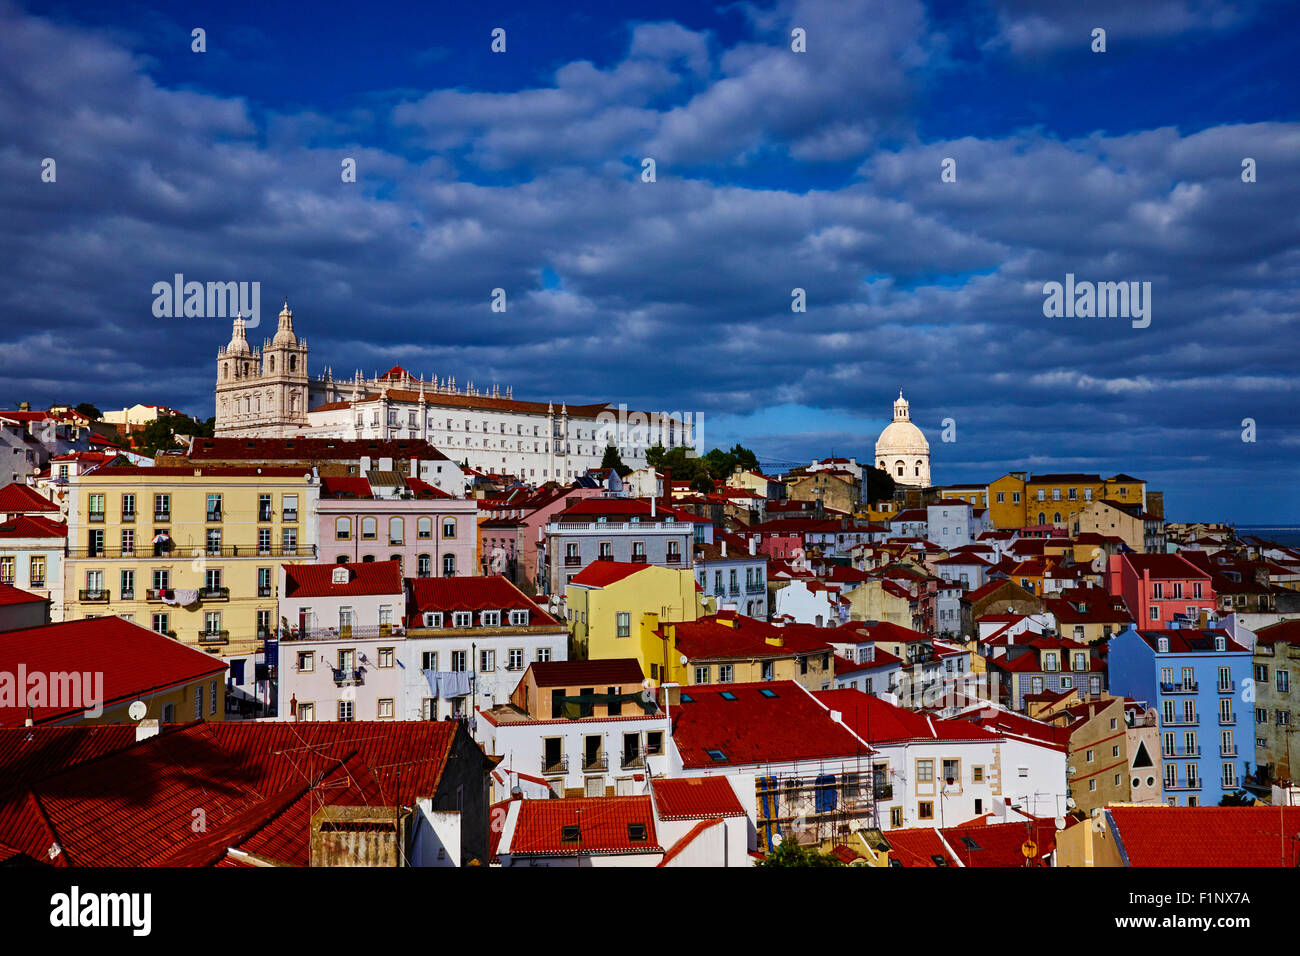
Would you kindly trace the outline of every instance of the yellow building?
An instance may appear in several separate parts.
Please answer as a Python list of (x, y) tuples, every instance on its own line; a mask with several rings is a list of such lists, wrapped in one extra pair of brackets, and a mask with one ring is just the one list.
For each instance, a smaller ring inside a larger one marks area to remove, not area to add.
[(881, 579), (874, 579), (860, 584), (843, 596), (849, 603), (851, 621), (883, 621), (910, 629), (912, 622), (911, 600), (906, 590), (894, 582)]
[(236, 657), (260, 651), (264, 635), (276, 627), (278, 564), (316, 562), (318, 479), (300, 468), (189, 466), (160, 468), (132, 467), (105, 468), (75, 479), (69, 495), (68, 556), (63, 577), (66, 620), (114, 614), (215, 654)]
[(662, 640), (655, 634), (661, 620), (694, 621), (705, 612), (691, 569), (673, 569), (647, 564), (596, 560), (568, 582), (566, 591), (568, 619), (575, 657), (590, 659), (636, 658), (650, 680), (661, 682), (667, 661)]
[(1027, 475), (1022, 472), (1012, 472), (997, 479), (988, 486), (988, 520), (990, 529), (1016, 529), (1026, 526), (1025, 492)]
[(1133, 516), (1103, 500), (1089, 502), (1078, 515), (1076, 534), (1086, 534), (1091, 533), (1107, 536), (1117, 537), (1137, 553), (1143, 553), (1145, 549), (1144, 522), (1139, 518)]

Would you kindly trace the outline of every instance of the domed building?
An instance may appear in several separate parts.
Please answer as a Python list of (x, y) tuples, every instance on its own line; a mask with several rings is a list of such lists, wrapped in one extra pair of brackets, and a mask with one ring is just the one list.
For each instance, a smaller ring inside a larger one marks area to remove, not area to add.
[(880, 434), (875, 447), (875, 456), (877, 467), (891, 475), (897, 485), (926, 488), (930, 486), (930, 454), (928, 442), (921, 430), (910, 420), (909, 403), (904, 399), (900, 388), (900, 394), (894, 405), (893, 420)]

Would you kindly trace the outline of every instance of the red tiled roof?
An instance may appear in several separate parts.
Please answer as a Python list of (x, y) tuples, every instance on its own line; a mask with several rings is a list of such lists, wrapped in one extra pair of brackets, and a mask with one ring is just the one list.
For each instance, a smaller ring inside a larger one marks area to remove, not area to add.
[(0, 583), (0, 606), (15, 605), (43, 602), (50, 600), (5, 583)]
[(967, 721), (930, 718), (891, 704), (875, 696), (856, 689), (846, 688), (814, 692), (813, 696), (828, 709), (840, 712), (844, 723), (860, 737), (871, 744), (905, 740), (994, 741), (998, 736)]
[(1207, 579), (1209, 575), (1186, 559), (1176, 554), (1152, 554), (1126, 553), (1122, 557), (1133, 569), (1139, 578), (1145, 570), (1154, 579)]
[[(691, 685), (682, 689), (681, 705), (672, 708), (673, 737), (685, 767), (727, 766), (867, 755), (871, 751), (843, 726), (831, 720), (828, 711), (795, 681)], [(721, 760), (710, 755), (710, 750), (720, 753)], [(735, 700), (724, 699), (723, 694), (730, 694)]]
[[(519, 800), (519, 811), (508, 852), (513, 855), (540, 856), (569, 856), (581, 854), (655, 853), (662, 852), (655, 829), (653, 809), (649, 795), (611, 797)], [(569, 845), (563, 842), (563, 827), (575, 824), (579, 829), (578, 841)], [(644, 841), (632, 841), (630, 829), (636, 825), (644, 827)]]
[(1112, 806), (1105, 813), (1113, 820), (1122, 852), (1130, 866), (1195, 867), (1249, 866), (1293, 868), (1300, 864), (1299, 843), (1293, 838), (1300, 830), (1300, 807), (1210, 807)]
[(874, 652), (874, 658), (868, 661), (856, 662), (844, 657), (837, 655), (835, 659), (835, 672), (837, 676), (857, 673), (882, 667), (887, 667), (902, 664), (901, 659), (877, 647)]
[(1227, 631), (1218, 629), (1207, 629), (1203, 630), (1187, 628), (1188, 629), (1166, 629), (1138, 630), (1138, 636), (1154, 650), (1158, 647), (1158, 639), (1164, 637), (1168, 639), (1169, 653), (1215, 652), (1215, 638), (1220, 637), (1224, 639), (1226, 652), (1241, 653), (1248, 652), (1247, 648), (1235, 640)]
[[(411, 598), (407, 609), (413, 627), (424, 612), (441, 612), (495, 610), (529, 610), (531, 625), (548, 625), (559, 623), (502, 575), (480, 577), (437, 577), (411, 579)], [(508, 623), (503, 616), (502, 624)]]
[(654, 799), (660, 820), (680, 820), (704, 818), (744, 816), (745, 812), (727, 778), (723, 776), (705, 777), (659, 778), (652, 779), (651, 784)]
[[(400, 563), (395, 561), (328, 564), (285, 564), (285, 598), (381, 595), (402, 595), (404, 591)], [(341, 567), (349, 572), (348, 583), (338, 584), (333, 582), (333, 575)]]
[[(789, 624), (781, 627), (753, 618), (725, 613), (703, 617), (695, 621), (668, 624), (674, 631), (677, 651), (692, 660), (778, 658), (807, 653), (823, 653), (831, 651), (827, 638), (835, 632), (809, 625)], [(768, 643), (769, 638), (782, 641), (780, 645)], [(734, 621), (734, 627), (720, 621), (724, 620)], [(660, 633), (665, 629), (661, 624)]]
[(1300, 647), (1300, 620), (1286, 620), (1261, 628), (1256, 632), (1257, 644), (1271, 645), (1280, 642), (1290, 643)]
[[(410, 806), (420, 797), (435, 794), (459, 724), (452, 722), (415, 722), (201, 723), (181, 726), (134, 745), (134, 727), (121, 727), (127, 742), (110, 733), (100, 751), (111, 750), (95, 761), (92, 753), (74, 754), (55, 731), (100, 732), (118, 730), (109, 727), (35, 728), (0, 733), (0, 840), (38, 859), (48, 860), (47, 849), (56, 841), (62, 851), (54, 858), (55, 865), (215, 865), (231, 846), (293, 865), (308, 865), (310, 816), (325, 803), (337, 805)], [(35, 732), (34, 745), (43, 750), (48, 739), (62, 745), (59, 761), (23, 751), (22, 737)], [(195, 807), (204, 808), (207, 833), (197, 837), (192, 829)], [(77, 757), (87, 760), (58, 773)]]
[(363, 499), (372, 498), (373, 491), (367, 478), (356, 476), (323, 476), (321, 480), (321, 489), (322, 497), (330, 497), (334, 498), (343, 497)]
[(633, 658), (617, 659), (576, 660), (537, 662), (530, 664), (530, 669), (539, 688), (546, 687), (565, 687), (591, 684), (600, 686), (641, 684), (644, 679), (644, 674), (638, 661)]
[[(931, 637), (923, 633), (888, 622), (871, 623), (860, 621), (849, 621), (839, 626), (839, 631), (851, 631), (864, 636), (864, 639), (875, 642), (904, 643), (929, 642)], [(837, 640), (846, 640), (842, 636)]]
[(12, 482), (0, 488), (0, 513), (49, 512), (59, 512), (59, 507), (26, 485)]
[(359, 461), (360, 457), (379, 458), (392, 458), (396, 461), (414, 458), (424, 461), (447, 461), (447, 456), (423, 439), (394, 440), (325, 438), (315, 437), (260, 438), (195, 438), (189, 458), (197, 463), (207, 460), (280, 460)]
[(941, 838), (937, 829), (929, 828), (893, 829), (887, 832), (886, 838), (890, 845), (890, 857), (904, 867), (934, 867), (939, 865), (934, 858), (939, 857), (947, 867), (957, 865)]
[(590, 587), (604, 587), (622, 580), (650, 566), (649, 564), (611, 561), (594, 561), (575, 575), (569, 583)]
[(0, 538), (12, 539), (43, 538), (67, 538), (67, 525), (39, 515), (17, 515), (0, 525)]
[[(15, 674), (21, 663), (29, 673), (90, 672), (102, 675), (103, 702), (106, 706), (223, 672), (226, 662), (145, 628), (112, 615), (0, 633), (0, 672)], [(49, 706), (33, 707), (33, 718), (38, 724), (83, 713), (86, 707)], [(26, 706), (0, 707), (0, 726), (20, 726), (28, 714)]]

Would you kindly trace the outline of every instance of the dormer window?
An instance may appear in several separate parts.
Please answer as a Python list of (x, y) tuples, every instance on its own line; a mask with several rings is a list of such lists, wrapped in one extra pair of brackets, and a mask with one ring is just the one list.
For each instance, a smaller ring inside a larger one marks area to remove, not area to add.
[(509, 621), (512, 626), (527, 626), (529, 621), (529, 612), (526, 610), (511, 610), (509, 613)]
[(443, 623), (443, 616), (442, 612), (424, 612), (423, 617), (425, 627), (438, 628), (442, 627)]
[(349, 583), (351, 577), (349, 569), (345, 566), (336, 566), (332, 572), (332, 583), (336, 585), (344, 585)]
[(1168, 653), (1169, 649), (1169, 642), (1167, 637), (1159, 637), (1157, 640), (1157, 648), (1159, 653)]
[(454, 612), (453, 617), (452, 626), (458, 628), (467, 628), (472, 626), (472, 612), (465, 611), (461, 612)]
[(1215, 649), (1219, 652), (1224, 652), (1226, 649), (1226, 639), (1221, 636), (1215, 636)]
[(485, 611), (480, 612), (480, 623), (484, 626), (496, 626), (500, 624), (500, 610)]

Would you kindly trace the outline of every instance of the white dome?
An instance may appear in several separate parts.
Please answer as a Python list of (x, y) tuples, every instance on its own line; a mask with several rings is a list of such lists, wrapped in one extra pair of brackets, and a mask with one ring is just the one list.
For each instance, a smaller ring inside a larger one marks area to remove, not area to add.
[(245, 336), (245, 324), (243, 318), (236, 318), (233, 323), (232, 337), (225, 350), (227, 356), (245, 356), (250, 355), (251, 351)]
[(893, 421), (881, 433), (876, 444), (876, 459), (884, 458), (894, 455), (928, 455), (929, 449), (928, 442), (921, 430), (909, 421)]

